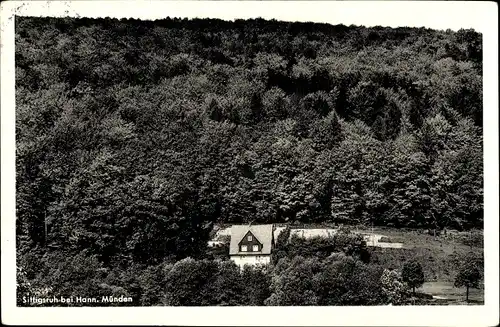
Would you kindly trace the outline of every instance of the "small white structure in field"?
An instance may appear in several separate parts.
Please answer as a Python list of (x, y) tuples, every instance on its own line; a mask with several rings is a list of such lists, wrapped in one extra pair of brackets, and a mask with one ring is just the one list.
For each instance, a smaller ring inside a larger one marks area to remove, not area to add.
[(231, 228), (231, 238), (229, 251), (230, 259), (234, 261), (240, 268), (243, 268), (245, 264), (251, 265), (262, 264), (270, 264), (271, 254), (274, 241), (273, 236), (273, 226), (271, 223), (266, 225), (233, 225)]

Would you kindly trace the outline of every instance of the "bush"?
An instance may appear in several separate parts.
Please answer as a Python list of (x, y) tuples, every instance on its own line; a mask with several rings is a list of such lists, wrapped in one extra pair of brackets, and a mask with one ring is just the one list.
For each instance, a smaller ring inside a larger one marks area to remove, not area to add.
[(482, 248), (484, 245), (484, 239), (483, 232), (481, 231), (471, 231), (469, 232), (460, 234), (460, 240), (463, 244), (471, 247), (475, 247)]
[(219, 236), (214, 240), (218, 241), (223, 242), (223, 243), (228, 245), (230, 244), (231, 236), (229, 235), (221, 235)]
[(281, 244), (278, 248), (277, 254), (280, 259), (285, 256), (292, 258), (297, 256), (308, 257), (317, 257), (321, 259), (326, 258), (335, 252), (342, 252), (347, 255), (356, 257), (367, 264), (370, 260), (370, 255), (365, 241), (361, 235), (352, 233), (348, 231), (340, 231), (335, 234), (328, 237), (317, 236), (310, 238), (302, 238), (294, 234), (286, 244), (281, 243)]
[(386, 301), (382, 289), (380, 280), (383, 270), (374, 266), (367, 265), (353, 258), (342, 253), (336, 253), (323, 260), (313, 257), (304, 257), (298, 256), (291, 259), (287, 258), (281, 259), (275, 267), (272, 273), (271, 284), (271, 296), (265, 301), (266, 305), (372, 305), (382, 304)]
[(28, 304), (23, 301), (27, 298), (28, 298), (33, 295), (33, 290), (31, 284), (28, 279), (25, 270), (21, 267), (17, 266), (16, 269), (16, 300), (17, 306), (30, 305), (28, 302)]
[(321, 272), (323, 267), (318, 258), (306, 258), (298, 256), (291, 260), (283, 259), (279, 261), (273, 275), (270, 286), (272, 293), (270, 297), (265, 300), (265, 304), (271, 306), (296, 305), (318, 305), (318, 297), (315, 292), (318, 288), (314, 279), (315, 275)]
[(219, 260), (228, 260), (229, 258), (229, 245), (225, 244), (223, 244), (218, 246), (212, 247), (207, 249), (207, 257), (208, 259)]
[(387, 302), (391, 304), (398, 305), (405, 304), (408, 298), (409, 293), (407, 288), (404, 282), (403, 282), (401, 274), (398, 271), (385, 269), (381, 277), (380, 282), (382, 286), (382, 290)]
[[(163, 304), (173, 306), (225, 306), (244, 305), (249, 302), (247, 287), (258, 286), (254, 283), (245, 287), (246, 283), (240, 270), (232, 261), (225, 261), (219, 262), (208, 260), (196, 260), (188, 258), (175, 263), (166, 273), (165, 280), (165, 288)], [(258, 303), (260, 297), (253, 292), (254, 296), (249, 296), (254, 303)]]
[(242, 272), (242, 282), (244, 287), (243, 290), (244, 295), (242, 305), (255, 306), (263, 306), (266, 299), (271, 295), (270, 290), (271, 279), (268, 267), (255, 266), (245, 265)]
[(213, 305), (213, 295), (208, 290), (209, 283), (213, 282), (213, 278), (216, 274), (218, 269), (216, 261), (201, 260), (197, 261), (190, 258), (186, 258), (176, 263), (166, 275), (165, 282), (165, 295), (163, 304), (173, 306)]
[(142, 272), (138, 278), (138, 283), (141, 289), (140, 305), (147, 306), (160, 305), (162, 301), (165, 287), (165, 268), (168, 267), (167, 269), (171, 269), (172, 266), (168, 266), (164, 264), (161, 264), (156, 266), (151, 266), (147, 268)]
[(353, 258), (342, 253), (335, 253), (325, 260), (326, 267), (319, 277), (321, 281), (318, 285), (319, 305), (378, 305), (384, 303), (384, 295), (382, 291), (380, 280), (383, 270), (376, 266), (365, 264)]

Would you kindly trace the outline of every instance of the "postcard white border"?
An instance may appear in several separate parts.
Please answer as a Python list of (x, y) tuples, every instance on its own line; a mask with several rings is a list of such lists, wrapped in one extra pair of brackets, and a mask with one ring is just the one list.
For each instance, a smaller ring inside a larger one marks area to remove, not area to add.
[[(498, 225), (499, 221), (498, 198), (498, 10), (495, 2), (414, 1), (172, 1), (7, 1), (1, 3), (1, 226), (2, 246), (1, 250), (2, 274), (1, 279), (2, 322), (6, 324), (60, 324), (187, 325), (255, 325), (282, 326), (355, 325), (388, 326), (402, 325), (409, 326), (425, 325), (434, 326), (492, 326), (497, 324), (499, 319), (498, 278)], [(193, 308), (151, 307), (129, 308), (122, 307), (106, 308), (16, 308), (15, 303), (15, 108), (14, 65), (14, 15), (32, 16), (113, 17), (122, 18), (155, 19), (165, 17), (206, 17), (230, 20), (237, 18), (261, 18), (291, 21), (314, 21), (334, 24), (395, 27), (404, 26), (457, 30), (461, 28), (472, 28), (484, 34), (484, 97), (485, 237), (486, 285), (484, 306), (380, 307), (241, 307), (227, 308), (213, 307)]]

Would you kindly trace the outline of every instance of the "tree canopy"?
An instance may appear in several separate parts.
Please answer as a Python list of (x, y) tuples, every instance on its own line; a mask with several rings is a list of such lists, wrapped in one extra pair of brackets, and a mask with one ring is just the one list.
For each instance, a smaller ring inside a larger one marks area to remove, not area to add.
[[(16, 17), (16, 162), (17, 248), (23, 259), (35, 251), (48, 266), (54, 255), (71, 257), (63, 264), (85, 267), (145, 267), (174, 264), (167, 274), (166, 287), (185, 287), (173, 297), (165, 295), (165, 303), (189, 304), (188, 294), (195, 291), (185, 279), (216, 269), (204, 261), (210, 231), (216, 223), (281, 223), (285, 222), (351, 224), (425, 228), (483, 228), (482, 72), (482, 35), (473, 30), (441, 31), (419, 28), (363, 27), (255, 19), (230, 22), (214, 19), (190, 19), (169, 18), (158, 20)], [(261, 303), (268, 294), (253, 291), (249, 303)], [(296, 268), (306, 273), (315, 272), (315, 261)], [(290, 286), (288, 273), (270, 282)], [(231, 305), (231, 295), (219, 294), (218, 303)], [(226, 265), (214, 279), (230, 274), (232, 268)], [(156, 279), (156, 273), (150, 270), (144, 284)], [(67, 278), (48, 274), (46, 278)]]

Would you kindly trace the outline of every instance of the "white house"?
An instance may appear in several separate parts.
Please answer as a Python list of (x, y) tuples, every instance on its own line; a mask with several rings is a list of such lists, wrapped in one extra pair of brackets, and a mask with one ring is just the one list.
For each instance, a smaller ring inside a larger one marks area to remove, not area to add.
[(267, 224), (265, 225), (233, 225), (231, 228), (231, 238), (229, 251), (230, 259), (234, 261), (241, 269), (246, 264), (250, 265), (263, 264), (269, 264), (274, 241), (273, 236), (273, 224)]

